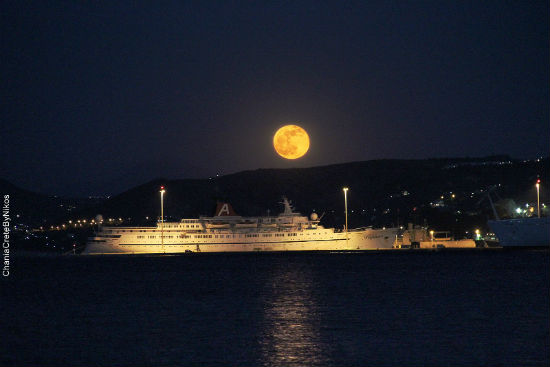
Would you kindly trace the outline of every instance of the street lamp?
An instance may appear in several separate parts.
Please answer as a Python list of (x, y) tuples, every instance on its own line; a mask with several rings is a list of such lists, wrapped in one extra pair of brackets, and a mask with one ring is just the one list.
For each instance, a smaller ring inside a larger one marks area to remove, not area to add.
[(540, 179), (537, 179), (536, 185), (537, 193), (537, 213), (539, 219), (540, 217), (540, 194), (539, 190), (540, 184)]
[(163, 234), (164, 223), (163, 208), (163, 198), (165, 191), (164, 186), (161, 186), (160, 188), (161, 202), (161, 244), (163, 253), (164, 253)]
[(346, 240), (346, 246), (348, 246), (349, 239), (348, 236), (348, 227), (347, 208), (347, 194), (348, 188), (346, 187), (343, 188), (345, 200), (345, 222)]

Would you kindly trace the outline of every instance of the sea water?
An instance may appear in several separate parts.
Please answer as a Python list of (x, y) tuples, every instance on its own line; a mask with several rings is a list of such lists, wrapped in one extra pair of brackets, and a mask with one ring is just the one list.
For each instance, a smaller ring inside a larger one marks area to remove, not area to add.
[(193, 254), (176, 256), (115, 256), (11, 257), (10, 277), (2, 279), (1, 349), (0, 365), (69, 366), (128, 366), (137, 365), (228, 366), (336, 366), (501, 365), (545, 366), (550, 363), (549, 276), (550, 254), (548, 250), (466, 251), (334, 253)]

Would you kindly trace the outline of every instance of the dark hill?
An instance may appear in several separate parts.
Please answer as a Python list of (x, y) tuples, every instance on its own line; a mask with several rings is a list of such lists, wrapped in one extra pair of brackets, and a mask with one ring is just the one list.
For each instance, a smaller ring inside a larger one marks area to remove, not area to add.
[[(487, 188), (497, 184), (499, 196), (537, 202), (533, 184), (539, 174), (542, 181), (543, 201), (547, 202), (548, 158), (528, 161), (514, 161), (505, 155), (481, 158), (410, 160), (376, 160), (298, 169), (261, 169), (201, 180), (174, 180), (156, 179), (103, 201), (65, 199), (41, 195), (19, 189), (5, 181), (0, 181), (0, 189), (12, 196), (12, 212), (17, 212), (34, 225), (46, 221), (55, 225), (55, 221), (82, 218), (91, 218), (100, 213), (106, 218), (125, 218), (126, 223), (142, 224), (155, 222), (160, 212), (159, 185), (166, 186), (165, 215), (172, 219), (202, 215), (212, 215), (217, 201), (229, 201), (240, 215), (252, 215), (279, 214), (281, 197), (285, 195), (292, 200), (297, 210), (305, 214), (313, 212), (325, 213), (323, 224), (340, 227), (343, 222), (344, 201), (342, 187), (349, 187), (348, 199), (350, 226), (387, 225), (414, 221), (421, 224), (425, 219), (431, 224), (447, 227), (453, 223), (463, 221), (483, 225), (489, 212), (485, 203), (479, 204)], [(434, 203), (439, 201), (443, 204), (434, 209)]]
[[(385, 225), (413, 219), (411, 215), (422, 216), (419, 211), (445, 196), (447, 210), (476, 212), (480, 209), (477, 203), (485, 194), (481, 191), (493, 185), (501, 185), (498, 190), (502, 197), (532, 196), (534, 183), (538, 174), (545, 183), (548, 178), (548, 158), (540, 161), (513, 161), (508, 157), (477, 158), (414, 160), (378, 160), (299, 169), (261, 169), (201, 180), (171, 180), (157, 179), (127, 191), (104, 202), (97, 210), (107, 217), (131, 218), (134, 223), (144, 222), (145, 218), (156, 219), (160, 209), (158, 189), (161, 184), (166, 187), (165, 202), (165, 215), (176, 219), (201, 215), (212, 215), (217, 201), (230, 201), (237, 212), (243, 215), (265, 215), (268, 209), (272, 214), (279, 213), (281, 196), (285, 195), (292, 200), (298, 210), (305, 214), (313, 212), (326, 213), (325, 221), (334, 224), (341, 222), (344, 204), (342, 187), (349, 186), (348, 201), (351, 225)], [(97, 214), (87, 211), (88, 217)], [(456, 195), (451, 201), (451, 192)]]
[(22, 223), (34, 226), (54, 224), (71, 217), (77, 212), (82, 212), (86, 210), (96, 211), (90, 208), (96, 208), (99, 204), (100, 200), (96, 199), (82, 198), (77, 199), (71, 198), (64, 198), (56, 196), (40, 194), (27, 190), (18, 187), (5, 180), (0, 179), (0, 192), (2, 196), (9, 195), (9, 202), (10, 216), (15, 223)]

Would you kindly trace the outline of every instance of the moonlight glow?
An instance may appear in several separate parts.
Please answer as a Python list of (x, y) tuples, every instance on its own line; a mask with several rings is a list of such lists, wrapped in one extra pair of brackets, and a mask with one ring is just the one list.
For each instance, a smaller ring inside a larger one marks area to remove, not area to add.
[(274, 147), (278, 154), (284, 158), (289, 159), (296, 159), (305, 155), (309, 148), (310, 143), (308, 134), (304, 129), (296, 125), (287, 125), (280, 128), (274, 135), (273, 142)]

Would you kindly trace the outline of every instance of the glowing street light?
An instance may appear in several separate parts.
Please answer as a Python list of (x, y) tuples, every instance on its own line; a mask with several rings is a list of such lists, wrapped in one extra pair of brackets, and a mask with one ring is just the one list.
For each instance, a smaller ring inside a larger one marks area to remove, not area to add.
[(348, 246), (349, 239), (348, 236), (348, 226), (347, 207), (347, 194), (348, 188), (346, 187), (343, 188), (345, 200), (345, 222), (346, 240), (346, 246)]
[(163, 210), (163, 198), (165, 191), (164, 186), (161, 186), (160, 188), (161, 202), (161, 244), (163, 253), (164, 253), (163, 234), (163, 230), (164, 224), (163, 226), (164, 221)]
[(540, 179), (537, 179), (536, 186), (535, 184), (537, 191), (537, 213), (539, 219), (540, 217), (540, 194), (539, 190), (540, 184)]

